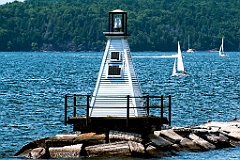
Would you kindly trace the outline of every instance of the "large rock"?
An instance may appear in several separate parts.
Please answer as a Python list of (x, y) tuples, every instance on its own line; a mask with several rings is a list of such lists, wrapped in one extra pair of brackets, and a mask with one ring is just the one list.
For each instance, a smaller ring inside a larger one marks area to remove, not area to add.
[(114, 131), (110, 131), (109, 134), (109, 140), (110, 142), (121, 141), (131, 141), (140, 142), (140, 144), (143, 140), (142, 135), (140, 134), (134, 133), (124, 132)]
[(233, 120), (235, 121), (225, 122), (209, 122), (205, 124), (198, 126), (201, 127), (207, 127), (211, 129), (212, 130), (219, 131), (226, 135), (227, 136), (231, 138), (236, 139), (236, 141), (240, 141), (240, 120)]
[(216, 132), (217, 133), (210, 133), (202, 135), (201, 135), (203, 139), (204, 139), (208, 141), (216, 146), (216, 148), (221, 148), (232, 147), (232, 144), (231, 146), (229, 138), (220, 133)]
[(79, 144), (75, 145), (60, 147), (51, 147), (49, 148), (49, 152), (50, 158), (80, 158), (81, 155), (80, 155), (82, 147), (82, 144)]
[(85, 147), (85, 151), (86, 150), (89, 157), (100, 156), (131, 156), (131, 152), (127, 141), (120, 141), (122, 142), (117, 142), (105, 144), (96, 145), (92, 146)]
[(55, 136), (50, 138), (50, 139), (63, 140), (72, 140), (81, 135), (83, 135), (81, 133), (77, 134), (78, 133), (72, 133), (74, 134), (68, 133), (70, 134), (61, 134), (55, 135)]
[(106, 135), (104, 134), (98, 134), (94, 132), (88, 132), (90, 133), (74, 134), (60, 134), (48, 139), (49, 140), (66, 140), (75, 141), (73, 140), (78, 141), (85, 141), (94, 139), (96, 140), (100, 140), (105, 139)]
[(168, 151), (162, 150), (152, 145), (148, 145), (146, 149), (146, 152), (149, 156), (157, 158), (161, 158), (163, 157), (175, 155), (176, 153), (171, 150)]
[(46, 140), (45, 142), (48, 148), (49, 147), (60, 147), (72, 145), (79, 144), (85, 144), (86, 146), (100, 144), (106, 143), (105, 142), (106, 135), (104, 134), (97, 134), (93, 132), (89, 132), (91, 133), (75, 134), (69, 134), (57, 135), (53, 137)]
[[(23, 146), (14, 156), (17, 157), (30, 158), (37, 157), (42, 158), (44, 157), (43, 153), (44, 155), (45, 150), (41, 150), (47, 147), (46, 146), (45, 141), (50, 138), (41, 138), (43, 139), (38, 139), (31, 142)], [(40, 154), (37, 156), (35, 155)]]
[(30, 158), (36, 159), (45, 158), (46, 154), (46, 152), (45, 148), (36, 148), (34, 149), (30, 152), (29, 157)]
[(28, 158), (35, 159), (46, 158), (46, 152), (45, 148), (40, 148), (42, 147), (38, 148), (30, 149), (26, 150), (16, 157)]
[(167, 129), (169, 130), (154, 131), (154, 135), (163, 137), (164, 138), (172, 142), (172, 143), (176, 143), (179, 144), (180, 142), (183, 138), (183, 137), (179, 135), (171, 129)]
[(174, 144), (173, 143), (159, 136), (153, 135), (155, 134), (152, 134), (148, 135), (148, 136), (151, 142), (151, 145), (164, 150), (167, 149), (172, 148), (170, 147)]
[(190, 133), (188, 137), (193, 140), (193, 142), (199, 145), (199, 147), (200, 145), (202, 149), (205, 150), (215, 149), (216, 147), (216, 146), (212, 144), (200, 137), (193, 133)]
[(187, 138), (183, 138), (180, 142), (181, 150), (190, 151), (202, 151), (201, 147), (200, 147), (195, 143), (191, 140)]
[(143, 154), (145, 154), (145, 150), (144, 146), (140, 143), (139, 143), (132, 141), (128, 141), (129, 148), (131, 152), (132, 155), (136, 155), (138, 157)]
[(144, 146), (140, 143), (139, 143), (132, 141), (121, 141), (119, 142), (109, 143), (85, 147), (85, 151), (86, 150), (89, 157), (100, 156), (115, 156), (119, 157), (124, 156), (132, 156), (141, 157), (144, 153), (145, 155), (145, 150)]

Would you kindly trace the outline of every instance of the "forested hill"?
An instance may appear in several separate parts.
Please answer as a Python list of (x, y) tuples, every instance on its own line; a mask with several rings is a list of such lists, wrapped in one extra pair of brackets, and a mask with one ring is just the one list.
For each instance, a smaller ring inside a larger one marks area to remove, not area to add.
[(102, 51), (105, 47), (106, 39), (103, 32), (108, 30), (108, 12), (116, 9), (120, 9), (128, 12), (128, 33), (132, 35), (129, 40), (130, 46), (132, 51), (177, 51), (177, 41), (180, 41), (183, 50), (188, 49), (188, 36), (190, 41), (190, 47), (199, 50), (219, 49), (222, 37), (224, 37), (224, 46), (226, 51), (237, 51), (240, 47), (240, 0), (27, 0), (23, 3), (18, 1), (0, 6), (0, 51), (41, 51), (45, 50), (52, 51)]

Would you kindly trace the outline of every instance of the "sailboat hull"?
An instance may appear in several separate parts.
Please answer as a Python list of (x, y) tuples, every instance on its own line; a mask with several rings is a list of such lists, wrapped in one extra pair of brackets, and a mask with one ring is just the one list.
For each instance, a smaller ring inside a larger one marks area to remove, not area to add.
[(184, 73), (174, 73), (170, 76), (174, 76), (172, 77), (177, 76), (190, 76), (188, 74)]
[(220, 56), (222, 57), (229, 56), (227, 54), (223, 53), (221, 53)]

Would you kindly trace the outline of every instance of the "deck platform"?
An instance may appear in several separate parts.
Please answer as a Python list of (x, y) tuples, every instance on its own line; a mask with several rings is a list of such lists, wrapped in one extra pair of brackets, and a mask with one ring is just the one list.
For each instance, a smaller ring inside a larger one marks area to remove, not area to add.
[(147, 117), (129, 117), (129, 119), (127, 119), (123, 117), (91, 117), (87, 123), (86, 118), (87, 117), (68, 117), (68, 124), (73, 124), (73, 131), (81, 131), (82, 133), (91, 131), (92, 132), (106, 132), (112, 130), (124, 131), (142, 133), (151, 133), (155, 130), (160, 130), (164, 123), (165, 124), (169, 124), (169, 123), (166, 117), (160, 117), (151, 116)]

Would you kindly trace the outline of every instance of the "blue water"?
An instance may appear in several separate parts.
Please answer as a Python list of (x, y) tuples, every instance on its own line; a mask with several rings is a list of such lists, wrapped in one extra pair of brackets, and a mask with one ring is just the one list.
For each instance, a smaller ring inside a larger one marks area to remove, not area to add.
[[(1, 142), (0, 153), (0, 159), (8, 159), (12, 156), (24, 145), (35, 139), (52, 136), (72, 131), (72, 126), (64, 126), (64, 95), (68, 93), (92, 94), (95, 84), (103, 53), (90, 52), (72, 53), (36, 52), (32, 53), (26, 52), (15, 52), (7, 53), (0, 52), (0, 103), (1, 107), (0, 116), (0, 126), (1, 130), (0, 138)], [(190, 126), (204, 123), (209, 120), (218, 121), (229, 121), (236, 117), (240, 118), (240, 52), (229, 52), (229, 57), (221, 57), (216, 53), (207, 52), (183, 53), (184, 57), (184, 65), (189, 76), (181, 77), (171, 77), (172, 70), (174, 59), (161, 57), (162, 56), (169, 56), (177, 53), (149, 52), (133, 52), (132, 54), (135, 67), (143, 93), (148, 93), (151, 95), (172, 95), (172, 126)], [(162, 158), (167, 160), (180, 159), (240, 159), (240, 147), (198, 153), (192, 152), (179, 152), (178, 156)]]

